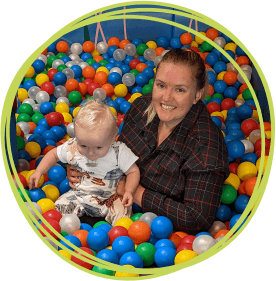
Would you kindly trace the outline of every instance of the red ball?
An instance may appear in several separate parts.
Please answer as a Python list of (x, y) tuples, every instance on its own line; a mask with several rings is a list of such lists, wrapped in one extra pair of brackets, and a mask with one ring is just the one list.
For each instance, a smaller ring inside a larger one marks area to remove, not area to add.
[(237, 170), (239, 165), (238, 163), (233, 163), (229, 164), (229, 167), (230, 173), (237, 174)]
[(126, 101), (127, 100), (128, 101), (131, 97), (132, 95), (130, 93), (126, 93), (128, 94), (124, 97)]
[(180, 245), (188, 243), (188, 244), (192, 244), (196, 237), (197, 236), (190, 235), (189, 235), (185, 236), (185, 237), (181, 239)]
[(246, 137), (248, 137), (250, 133), (254, 130), (258, 129), (258, 125), (257, 121), (256, 121), (252, 119), (248, 119), (244, 121), (243, 121), (241, 125), (241, 130)]
[(134, 60), (130, 61), (129, 65), (131, 69), (136, 69), (136, 66), (140, 63), (142, 63), (137, 59), (132, 59)]
[(235, 107), (235, 101), (233, 99), (227, 98), (223, 100), (221, 104), (221, 109), (224, 110), (228, 110), (233, 107)]
[[(262, 152), (260, 148), (259, 150), (255, 151), (255, 153), (260, 159), (261, 155), (261, 151)], [(270, 149), (266, 148), (265, 151), (265, 156), (268, 156), (270, 151)]]
[(129, 228), (128, 231), (128, 235), (133, 241), (136, 245), (138, 245), (142, 243), (147, 242), (150, 237), (151, 233), (151, 230), (148, 224), (143, 221), (137, 221), (133, 223), (132, 223)]
[[(93, 267), (93, 265), (78, 258), (73, 255), (71, 257), (72, 262), (73, 262), (89, 270), (91, 270)], [(94, 256), (94, 254), (91, 249), (90, 249), (86, 247), (80, 247), (80, 249), (93, 256)], [(85, 255), (81, 253), (76, 250), (75, 249), (74, 253), (78, 253), (77, 254), (90, 260), (93, 261), (91, 258), (89, 258)]]
[(55, 74), (59, 72), (57, 69), (51, 69), (47, 72), (47, 76), (48, 76), (50, 81), (53, 81), (54, 77)]
[(101, 87), (98, 83), (92, 82), (93, 83), (89, 83), (87, 86), (87, 92), (92, 96), (95, 89), (97, 88), (101, 88)]
[(34, 159), (30, 161), (29, 163), (30, 167), (30, 170), (32, 170), (36, 169), (35, 164), (36, 160)]
[(193, 251), (192, 244), (193, 243), (183, 243), (182, 245), (181, 243), (177, 249), (177, 253), (183, 250), (189, 250)]
[(87, 86), (91, 83), (93, 83), (93, 79), (91, 78), (87, 78), (81, 83), (83, 83)]
[(62, 215), (59, 211), (58, 211), (54, 209), (50, 210), (44, 213), (43, 216), (46, 220), (51, 219), (56, 220), (59, 224), (60, 219), (61, 221)]
[(47, 122), (50, 127), (57, 126), (59, 126), (62, 122), (62, 120), (60, 114), (63, 115), (60, 113), (56, 112), (52, 112), (48, 114), (45, 117)]
[[(48, 218), (50, 219), (45, 220), (60, 234), (61, 232), (61, 228), (59, 224), (56, 220), (52, 219)], [(42, 221), (41, 226), (52, 236), (54, 237), (52, 238), (58, 239), (57, 235), (55, 235)], [(46, 236), (40, 229), (39, 231), (43, 236), (44, 237)]]
[(225, 124), (225, 120), (220, 116), (215, 116), (218, 117), (220, 119), (223, 124)]
[[(27, 181), (23, 175), (19, 174), (18, 175), (19, 179), (22, 184), (24, 188), (26, 188), (28, 184)], [(18, 184), (17, 183), (16, 179), (14, 175), (12, 175), (14, 182), (17, 188), (19, 188)]]
[[(257, 151), (261, 149), (261, 145), (262, 139), (261, 137), (260, 139), (258, 139), (255, 143), (254, 147), (255, 151)], [(271, 141), (269, 139), (265, 138), (264, 141), (265, 139), (265, 149), (270, 149), (270, 147)]]
[(230, 221), (224, 223), (226, 226), (228, 231), (229, 229), (230, 231)]
[(109, 244), (112, 245), (113, 241), (117, 238), (121, 236), (128, 236), (128, 230), (124, 227), (120, 226), (116, 226), (114, 227), (110, 230), (108, 234), (109, 236)]
[(211, 102), (207, 104), (207, 110), (209, 111), (209, 115), (210, 114), (217, 111), (220, 112), (221, 110), (221, 108), (219, 104), (215, 102)]
[(197, 47), (191, 47), (191, 51), (192, 50), (196, 52), (200, 52), (200, 49)]
[(120, 114), (120, 116), (118, 112), (117, 120), (116, 123), (119, 128), (120, 124), (124, 121), (124, 114)]
[(46, 92), (50, 95), (52, 95), (53, 94), (55, 90), (55, 86), (53, 85), (54, 84), (48, 81), (44, 82), (41, 86), (41, 90)]

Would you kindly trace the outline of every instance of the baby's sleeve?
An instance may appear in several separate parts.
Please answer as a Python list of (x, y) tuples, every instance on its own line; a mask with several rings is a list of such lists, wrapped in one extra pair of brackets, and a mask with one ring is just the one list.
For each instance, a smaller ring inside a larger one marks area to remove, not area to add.
[(139, 159), (124, 143), (120, 143), (119, 150), (119, 166), (121, 170), (125, 173), (131, 166), (133, 164)]
[(58, 146), (57, 149), (57, 155), (59, 159), (62, 163), (68, 163), (67, 157), (68, 151), (67, 153), (68, 141), (67, 141), (63, 144)]

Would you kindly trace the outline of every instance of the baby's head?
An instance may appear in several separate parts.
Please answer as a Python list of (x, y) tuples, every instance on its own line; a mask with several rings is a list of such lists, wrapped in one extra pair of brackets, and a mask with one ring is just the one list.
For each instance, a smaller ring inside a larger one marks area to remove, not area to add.
[(74, 125), (75, 135), (77, 140), (78, 148), (79, 152), (90, 160), (94, 161), (105, 156), (108, 152), (110, 146), (114, 141), (118, 131), (116, 121), (108, 106), (102, 103), (101, 104), (93, 100), (89, 100), (84, 104), (78, 112), (74, 120)]

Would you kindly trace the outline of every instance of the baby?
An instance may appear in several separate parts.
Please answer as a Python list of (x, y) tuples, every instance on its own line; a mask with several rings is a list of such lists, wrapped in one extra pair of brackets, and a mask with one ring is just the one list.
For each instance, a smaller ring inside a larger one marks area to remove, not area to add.
[[(85, 173), (79, 184), (76, 184), (75, 188), (62, 195), (55, 203), (56, 209), (63, 214), (70, 214), (74, 213), (80, 216), (85, 214), (97, 217), (104, 217), (110, 223), (114, 225), (117, 220), (123, 217), (130, 217), (132, 213), (133, 196), (138, 186), (140, 178), (140, 173), (139, 169), (135, 163), (138, 158), (124, 143), (114, 141), (118, 131), (115, 119), (108, 106), (93, 100), (90, 100), (83, 105), (77, 114), (74, 120), (74, 124), (75, 138), (71, 138), (65, 143), (50, 151), (45, 155), (33, 174), (29, 177), (29, 188), (37, 187), (40, 177), (59, 161), (71, 164), (79, 171)], [(116, 192), (117, 185), (124, 173), (126, 176), (126, 183), (124, 195), (122, 199)]]

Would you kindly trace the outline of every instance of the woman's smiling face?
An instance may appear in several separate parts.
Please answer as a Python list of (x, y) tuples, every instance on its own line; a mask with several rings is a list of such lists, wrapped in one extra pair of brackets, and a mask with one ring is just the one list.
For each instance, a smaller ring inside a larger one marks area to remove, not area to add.
[(197, 92), (196, 87), (196, 83), (192, 75), (191, 67), (178, 63), (165, 62), (160, 65), (156, 74), (152, 95), (153, 106), (161, 122), (173, 128), (180, 123), (189, 111), (193, 104), (196, 104), (201, 97), (204, 91), (203, 89)]

